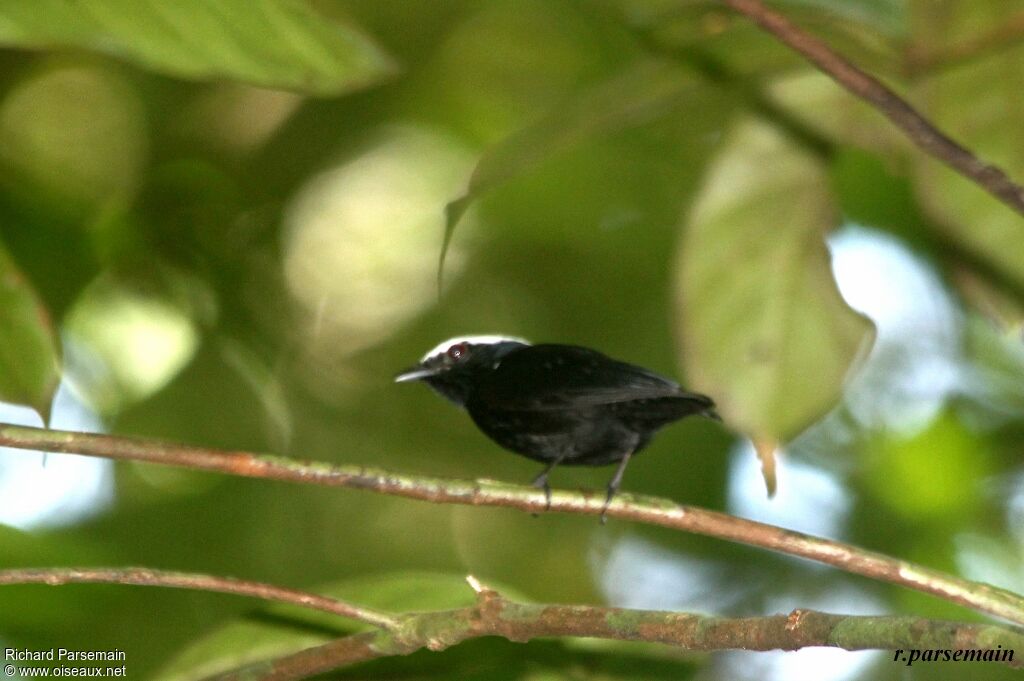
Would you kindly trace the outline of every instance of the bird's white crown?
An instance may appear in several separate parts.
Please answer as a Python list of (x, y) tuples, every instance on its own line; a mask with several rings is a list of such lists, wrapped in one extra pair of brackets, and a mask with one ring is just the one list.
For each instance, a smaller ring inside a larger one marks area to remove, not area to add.
[(497, 335), (468, 335), (466, 336), (459, 336), (448, 339), (440, 343), (429, 351), (422, 357), (421, 362), (445, 351), (452, 346), (461, 343), (466, 343), (472, 345), (489, 345), (504, 342), (515, 342), (530, 345), (530, 342), (520, 337)]

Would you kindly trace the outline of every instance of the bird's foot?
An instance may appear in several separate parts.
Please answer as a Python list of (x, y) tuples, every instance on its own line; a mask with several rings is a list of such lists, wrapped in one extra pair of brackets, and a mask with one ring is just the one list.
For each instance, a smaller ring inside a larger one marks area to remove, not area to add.
[(550, 512), (552, 496), (550, 485), (548, 480), (548, 476), (555, 464), (553, 463), (535, 477), (531, 483), (531, 485), (544, 491), (546, 504), (545, 505), (545, 512)]
[[(535, 487), (543, 490), (545, 497), (545, 511), (548, 512), (551, 508), (552, 495), (550, 486), (547, 478), (547, 474), (545, 473), (537, 477), (531, 484)], [(532, 514), (536, 516), (538, 514)]]
[(604, 525), (607, 521), (607, 511), (617, 491), (617, 487), (609, 485), (607, 491), (606, 498), (600, 514), (600, 524)]
[(600, 521), (603, 526), (607, 521), (607, 512), (610, 505), (621, 484), (624, 472), (634, 451), (628, 451), (621, 460), (612, 479), (608, 482), (606, 499), (601, 511), (600, 517)]

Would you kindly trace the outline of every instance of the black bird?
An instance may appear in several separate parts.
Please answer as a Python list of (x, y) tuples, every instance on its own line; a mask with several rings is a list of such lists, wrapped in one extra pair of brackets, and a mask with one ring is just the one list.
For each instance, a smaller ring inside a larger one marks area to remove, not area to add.
[(694, 413), (718, 419), (711, 398), (684, 390), (676, 383), (643, 368), (615, 360), (595, 350), (577, 346), (556, 344), (532, 345), (523, 339), (498, 336), (466, 336), (444, 341), (425, 355), (419, 364), (398, 374), (396, 382), (422, 380), (443, 397), (466, 409), (481, 431), (502, 447), (548, 465), (532, 482), (543, 489), (550, 506), (549, 474), (557, 464), (599, 466), (618, 462), (618, 468), (609, 483), (602, 517), (616, 492), (630, 458), (648, 444), (659, 428)]

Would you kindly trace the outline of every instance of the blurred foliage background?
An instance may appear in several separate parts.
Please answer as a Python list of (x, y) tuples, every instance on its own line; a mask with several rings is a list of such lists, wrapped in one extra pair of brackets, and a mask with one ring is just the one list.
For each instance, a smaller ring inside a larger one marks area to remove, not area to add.
[[(390, 377), (445, 337), (490, 331), (586, 345), (678, 378), (719, 401), (727, 426), (695, 420), (672, 426), (629, 468), (624, 487), (832, 537), (1018, 591), (1024, 590), (1024, 338), (1024, 220), (912, 147), (890, 125), (763, 33), (714, 2), (695, 0), (175, 0), (0, 0), (0, 399), (0, 420), (113, 432), (443, 476), (529, 481), (537, 465), (498, 449), (423, 387), (394, 386)], [(0, 451), (0, 566), (133, 565), (223, 574), (322, 591), (397, 610), (448, 606), (469, 600), (466, 572), (530, 599), (752, 615), (809, 607), (848, 613), (908, 613), (967, 620), (974, 615), (932, 598), (753, 549), (617, 522), (425, 504), (361, 493), (243, 480), (159, 467)], [(1024, 176), (1024, 6), (1017, 0), (780, 0), (774, 6), (900, 90), (945, 130), (1020, 181)], [(191, 679), (236, 662), (322, 641), (348, 625), (226, 596), (113, 586), (21, 587), (0, 592), (0, 647), (123, 649), (132, 678)], [(960, 665), (894, 666), (890, 654), (829, 651), (687, 655), (657, 647), (586, 642), (483, 642), (366, 665), (336, 678), (551, 679), (742, 679), (963, 678)], [(435, 284), (447, 203), (462, 196), (467, 211), (453, 233), (440, 299)], [(768, 500), (750, 440), (781, 448), (778, 495)], [(601, 487), (612, 471), (564, 469), (553, 475), (556, 487)], [(1009, 678), (1003, 668), (985, 665), (987, 679)]]

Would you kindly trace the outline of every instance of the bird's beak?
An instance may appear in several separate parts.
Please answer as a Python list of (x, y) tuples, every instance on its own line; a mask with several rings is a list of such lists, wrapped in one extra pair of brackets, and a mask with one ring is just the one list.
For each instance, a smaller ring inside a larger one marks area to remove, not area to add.
[(419, 380), (433, 376), (437, 374), (437, 369), (418, 365), (404, 370), (394, 377), (394, 381), (397, 383), (413, 381)]

